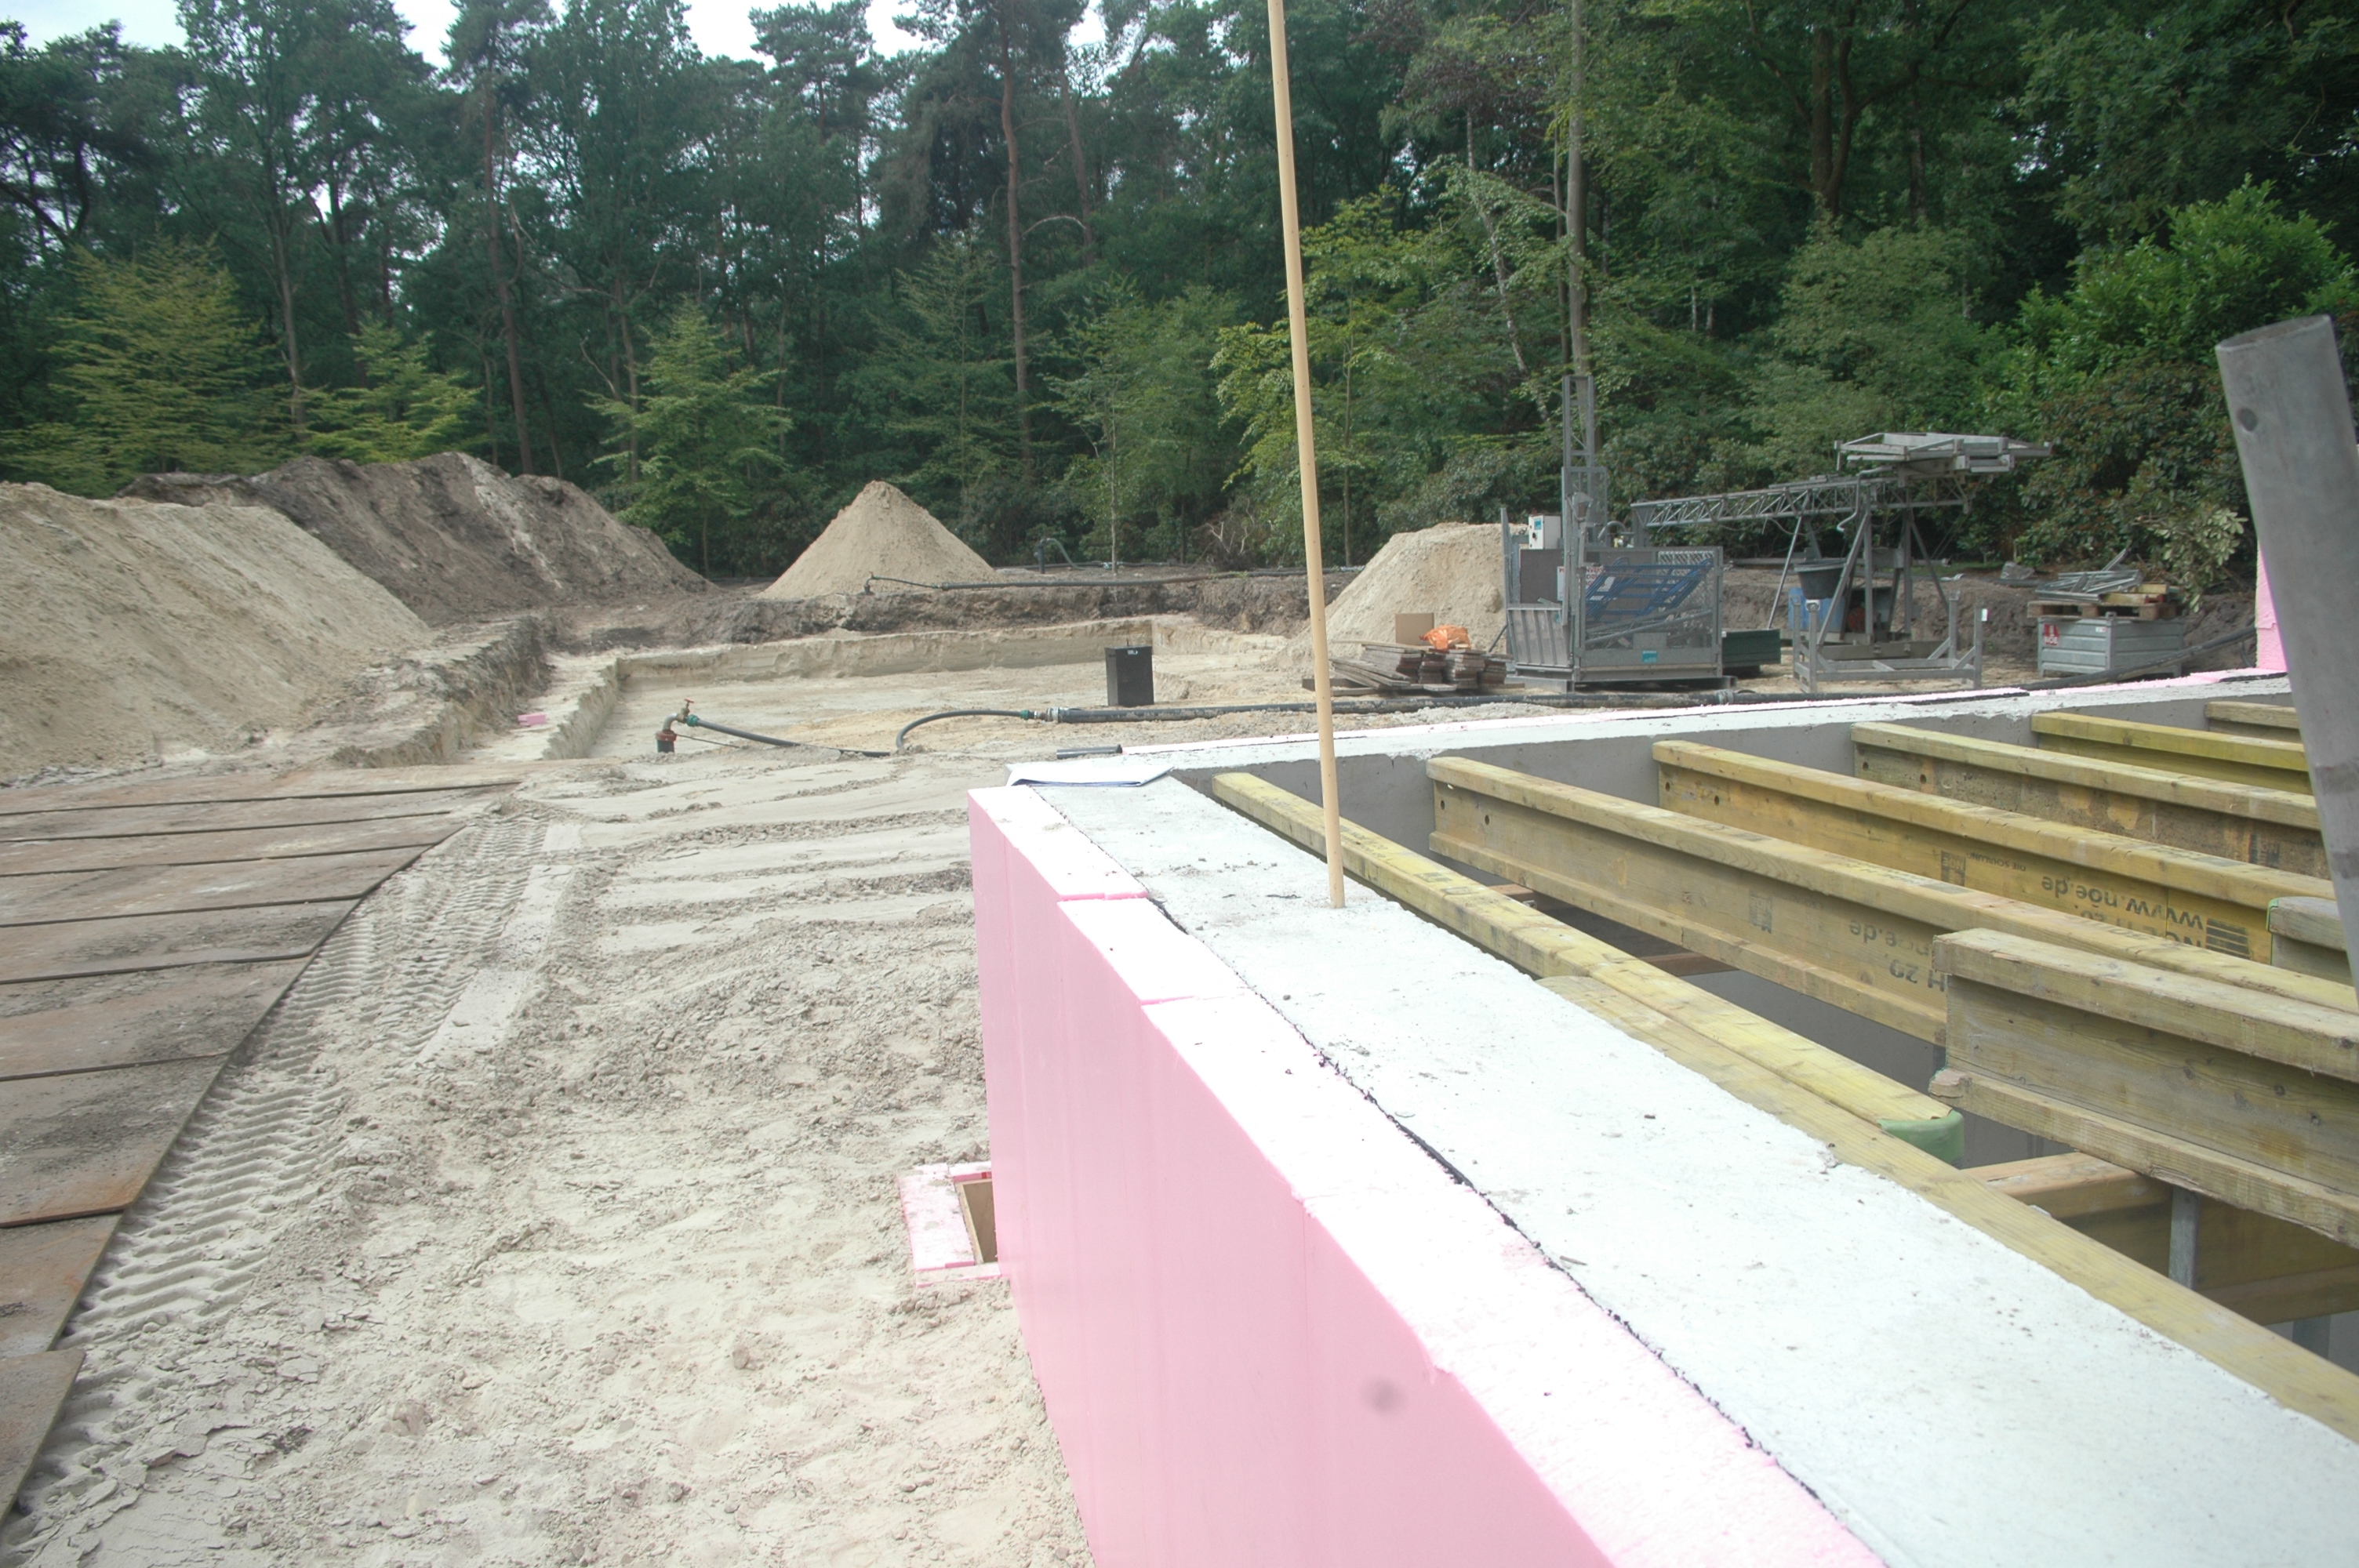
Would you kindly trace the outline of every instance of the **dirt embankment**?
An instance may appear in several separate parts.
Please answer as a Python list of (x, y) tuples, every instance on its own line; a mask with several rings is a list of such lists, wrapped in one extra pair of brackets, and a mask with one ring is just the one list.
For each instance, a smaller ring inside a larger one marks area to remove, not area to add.
[[(1208, 628), (1290, 635), (1307, 622), (1307, 585), (1301, 577), (1233, 575), (1158, 581), (1081, 582), (998, 589), (852, 594), (788, 600), (723, 589), (700, 598), (649, 605), (647, 614), (584, 614), (569, 617), (560, 639), (571, 651), (762, 643), (839, 632), (871, 633), (1044, 625), (1175, 613), (1191, 614)], [(1325, 584), (1331, 602), (1349, 579), (1331, 573)]]
[(39, 485), (0, 485), (0, 602), (13, 607), (0, 624), (0, 780), (55, 766), (121, 766), (153, 761), (175, 750), (218, 747), (302, 720), (337, 697), (361, 670), (430, 639), (431, 630), (411, 611), (275, 510), (218, 504), (190, 507), (136, 501), (84, 501)]
[(622, 524), (574, 484), (545, 477), (516, 478), (463, 453), (445, 453), (410, 462), (364, 465), (305, 457), (257, 476), (167, 474), (142, 476), (123, 494), (153, 501), (267, 506), (284, 514), (431, 623), (449, 624), (560, 606), (635, 603), (703, 592), (709, 585), (675, 559), (652, 533)]

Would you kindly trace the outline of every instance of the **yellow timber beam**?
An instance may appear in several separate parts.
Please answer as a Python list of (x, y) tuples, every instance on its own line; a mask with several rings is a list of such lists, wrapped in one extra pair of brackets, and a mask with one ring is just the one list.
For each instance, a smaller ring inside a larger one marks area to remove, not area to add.
[(2205, 704), (2206, 724), (2227, 732), (2256, 735), (2263, 738), (2299, 740), (2299, 721), (2292, 705), (2243, 700), (2215, 699)]
[[(2004, 1195), (1908, 1141), (1880, 1130), (1867, 1118), (1736, 1049), (1718, 1048), (1677, 1058), (1731, 1094), (1826, 1143), (1839, 1161), (1878, 1173), (2265, 1392), (2286, 1406), (2359, 1442), (2359, 1379), (2221, 1305), (2211, 1302), (2028, 1205)], [(1463, 904), (1439, 894), (1491, 891), (1348, 824), (1344, 838), (1347, 871), (1452, 930), (1473, 936), (1478, 928), (1507, 933), (1510, 912), (1471, 898)], [(1213, 782), (1216, 796), (1308, 846), (1311, 841), (1299, 828), (1319, 821), (1314, 806), (1248, 775), (1232, 773)], [(1540, 982), (1610, 1018), (1641, 1020), (1641, 1011), (1669, 1020), (1603, 980), (1603, 971), (1546, 978)], [(1367, 859), (1368, 849), (1396, 849), (1403, 860)], [(1526, 916), (1532, 914), (1511, 897), (1494, 895)], [(1615, 977), (1632, 979), (1630, 970), (1610, 968)]]
[(1984, 929), (1940, 938), (1934, 964), (1948, 983), (1948, 1067), (1935, 1079), (1934, 1093), (1956, 1105), (2234, 1206), (2307, 1227), (2348, 1247), (2359, 1238), (2359, 1017)]
[(2047, 712), (2033, 715), (2031, 727), (2040, 747), (2109, 762), (2125, 762), (2180, 773), (2300, 793), (2311, 793), (2307, 757), (2299, 741), (2264, 739), (2069, 712)]
[(2271, 956), (2267, 913), (2272, 901), (2285, 897), (2332, 897), (2332, 883), (2234, 860), (2071, 827), (2032, 816), (1685, 741), (1666, 740), (1652, 748), (1660, 773), (1660, 803), (1669, 809), (1987, 892), (2264, 962)]
[(2272, 935), (2272, 962), (2281, 968), (2349, 985), (2354, 978), (2347, 941), (2336, 901), (2332, 897), (2290, 897), (2273, 902), (2267, 915)]
[[(2260, 1324), (2273, 1324), (2359, 1310), (2359, 1251), (2329, 1240), (2310, 1229), (2256, 1212), (2204, 1199), (2199, 1206), (2194, 1277), (2197, 1292)], [(1993, 1190), (2038, 1208), (2147, 1268), (2162, 1272), (2169, 1265), (2170, 1186), (2090, 1154), (2075, 1152), (1965, 1169)]]
[[(1734, 1052), (1880, 1128), (1955, 1162), (1962, 1153), (1962, 1123), (1956, 1113), (1928, 1097), (1587, 935), (1349, 821), (1343, 829), (1347, 874), (1560, 989), (1558, 992), (1690, 1066), (1713, 1054)], [(1323, 819), (1313, 805), (1250, 773), (1228, 773), (1212, 781), (1215, 799), (1310, 849), (1323, 846)]]
[(1865, 779), (2086, 828), (2321, 878), (2330, 875), (2315, 801), (2308, 794), (2195, 778), (2153, 767), (2092, 761), (2061, 753), (1887, 723), (1862, 723), (1852, 728), (1857, 771)]
[(1432, 850), (1937, 1044), (1947, 1024), (1941, 981), (1931, 965), (1931, 942), (1947, 932), (1986, 927), (2348, 1011), (2359, 1007), (2350, 988), (1735, 828), (1465, 759), (1444, 757), (1426, 764), (1436, 787)]

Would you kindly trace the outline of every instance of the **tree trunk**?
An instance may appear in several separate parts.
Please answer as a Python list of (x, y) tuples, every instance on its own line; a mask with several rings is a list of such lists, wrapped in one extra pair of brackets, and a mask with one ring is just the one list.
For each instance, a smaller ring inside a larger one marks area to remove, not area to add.
[(635, 344), (625, 299), (621, 273), (618, 269), (612, 289), (612, 303), (623, 350), (626, 391), (625, 400), (632, 417), (627, 448), (627, 476), (629, 482), (636, 484), (639, 477), (639, 453), (636, 417), (641, 411)]
[(487, 211), (486, 234), (490, 265), (503, 324), (512, 409), (519, 454), (519, 472), (529, 477), (534, 471), (524, 385), (521, 371), (518, 328), (508, 280), (500, 250), (501, 207), (497, 174), (496, 140), (497, 112), (496, 100), (487, 89), (484, 111), (484, 169)]
[(1027, 487), (1036, 480), (1028, 417), (1028, 370), (1027, 353), (1021, 228), (1019, 210), (1020, 155), (1014, 112), (1015, 86), (1009, 11), (1004, 1), (997, 13), (1002, 73), (1001, 118), (1007, 156), (1006, 201), (1007, 242), (1011, 287), (1011, 317), (1013, 358), (1021, 472)]
[[(1470, 178), (1470, 189), (1485, 232), (1503, 318), (1512, 352), (1521, 378), (1528, 380), (1530, 374), (1513, 315), (1508, 288), (1508, 275), (1490, 205), (1472, 185), (1475, 170), (1473, 130), (1471, 111), (1466, 117), (1466, 157)], [(1546, 419), (1545, 397), (1540, 398), (1542, 420)]]
[[(340, 184), (332, 179), (326, 188), (330, 214), (330, 230), (336, 252), (336, 268), (339, 297), (348, 337), (358, 339), (360, 329), (357, 304), (352, 282), (346, 220)], [(364, 385), (367, 379), (364, 366)]]
[(271, 239), (280, 307), (284, 355), (290, 385), (289, 412), (299, 449), (308, 441), (307, 414), (296, 319), (296, 297), (289, 255), (290, 248), (283, 220), (272, 223)]
[(1839, 216), (1839, 191), (1834, 146), (1834, 112), (1835, 40), (1832, 31), (1821, 26), (1812, 34), (1810, 114), (1810, 186), (1815, 204), (1821, 216)]
[(1082, 232), (1082, 258), (1085, 267), (1095, 262), (1095, 239), (1090, 214), (1091, 189), (1088, 167), (1078, 126), (1078, 120), (1071, 92), (1069, 69), (1060, 69), (1060, 83), (1063, 112), (1066, 122), (1076, 184), (1078, 218)]
[(1916, 95), (1912, 93), (1910, 99), (1910, 122), (1908, 127), (1908, 200), (1911, 219), (1921, 224), (1926, 220), (1928, 208), (1925, 174), (1923, 134), (1920, 118), (1921, 108)]

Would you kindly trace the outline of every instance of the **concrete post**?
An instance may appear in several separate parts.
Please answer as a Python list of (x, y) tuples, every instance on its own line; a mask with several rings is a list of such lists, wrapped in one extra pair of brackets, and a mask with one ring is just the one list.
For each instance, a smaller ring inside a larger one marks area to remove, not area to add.
[(2359, 615), (2354, 615), (2350, 591), (2359, 567), (2359, 452), (2345, 380), (2331, 318), (2317, 316), (2284, 322), (2230, 339), (2216, 350), (2260, 549), (2272, 568), (2271, 587), (2344, 930), (2359, 933)]

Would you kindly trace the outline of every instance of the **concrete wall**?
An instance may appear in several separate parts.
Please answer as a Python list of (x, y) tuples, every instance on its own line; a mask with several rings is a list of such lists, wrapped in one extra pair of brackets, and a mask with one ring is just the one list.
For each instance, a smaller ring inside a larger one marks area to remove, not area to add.
[(1621, 1565), (1869, 1564), (1876, 1560), (1817, 1500), (1321, 1058), (1227, 966), (1171, 924), (1139, 885), (1028, 789), (971, 796), (979, 964), (1001, 1261), (1099, 1568), (1399, 1568)]
[[(1326, 1129), (1399, 1127), (1668, 1368), (1690, 1383), (1885, 1561), (1940, 1568), (2359, 1562), (2345, 1500), (2359, 1483), (2359, 1445), (2273, 1401), (2222, 1363), (2268, 1365), (2307, 1379), (2343, 1378), (2223, 1311), (2182, 1302), (2217, 1362), (2134, 1321), (2064, 1276), (1740, 1099), (1385, 898), (1359, 887), (1333, 911), (1318, 860), (1171, 779), (1138, 786), (1044, 789), (1059, 814), (1147, 892), (1124, 918), (1075, 914), (1089, 949), (1038, 939), (1006, 989), (1014, 1011), (1057, 1009), (1070, 1042), (1049, 1051), (1076, 1091), (1055, 1112), (1085, 1148), (1049, 1163), (1026, 1156), (1038, 1192), (1060, 1185), (1099, 1217), (1053, 1249), (1065, 1325), (1024, 1318), (1051, 1414), (1081, 1473), (1197, 1472), (1197, 1442), (1104, 1450), (1080, 1410), (1173, 1431), (1190, 1396), (1177, 1385), (1219, 1360), (1198, 1345), (1197, 1270), (1134, 1261), (1178, 1202), (1243, 1215), (1256, 1234), (1263, 1203), (1230, 1179), (1232, 1164), (1270, 1163), (1310, 1222), (1343, 1169), (1294, 1157)], [(1513, 1409), (1519, 1394), (1546, 1414), (1572, 1387), (1590, 1418), (1611, 1421), (1620, 1396), (1556, 1357), (1563, 1336), (1541, 1333), (1406, 1202), (1375, 1223), (1354, 1267), (1538, 1474), (1549, 1474)], [(1331, 1323), (1322, 1299), (1301, 1332), (1285, 1276), (1261, 1308), (1229, 1318), (1234, 1334), (1281, 1336), (1281, 1352), (1242, 1358), (1314, 1410), (1349, 1399), (1351, 1379), (1324, 1379), (1363, 1303)], [(1167, 961), (1189, 986), (1245, 985), (1213, 1039), (1169, 1026), (1141, 1037), (1131, 1000), (1173, 995)], [(1169, 1053), (1217, 1093), (1251, 1154), (1218, 1126), (1165, 1127), (1157, 1107), (1193, 1090), (1125, 1064)], [(1241, 1057), (1281, 1064), (1265, 1087), (1339, 1075), (1354, 1093), (1286, 1099), (1276, 1116), (1243, 1089)], [(1131, 1343), (1158, 1371), (1051, 1368), (1069, 1345)], [(1168, 1238), (1183, 1259), (1256, 1275), (1271, 1266), (1242, 1253), (1201, 1252), (1192, 1216)], [(1518, 1554), (1407, 1533), (1428, 1563), (1524, 1561)], [(1038, 1151), (1045, 1126), (1026, 1052), (1015, 1138)], [(1201, 1200), (1163, 1189), (1158, 1171), (1183, 1146)], [(1023, 929), (996, 912), (978, 830), (978, 923)], [(1241, 1561), (1234, 1540), (1205, 1538), (1178, 1562)], [(1007, 1137), (1006, 1078), (990, 1082), (995, 1149)], [(1356, 1553), (1399, 1562), (1343, 1524), (1321, 1523)], [(1248, 1458), (1283, 1468), (1286, 1443), (1256, 1433)], [(1413, 1510), (1449, 1506), (1454, 1483), (1408, 1498)], [(1383, 1469), (1392, 1487), (1438, 1484), (1412, 1466)], [(2048, 1245), (2103, 1250), (2050, 1220)], [(1420, 1255), (1391, 1271), (1379, 1238)], [(1275, 1014), (1308, 1049), (1297, 1048), (1248, 1004)], [(1092, 978), (1107, 967), (1126, 976), (1119, 990)]]

